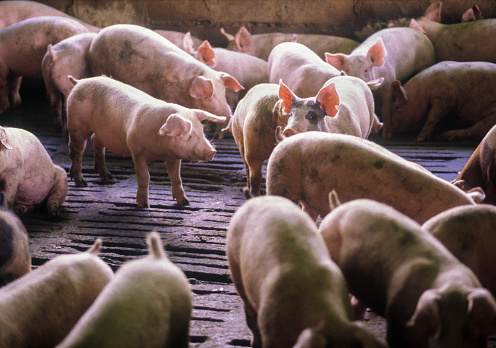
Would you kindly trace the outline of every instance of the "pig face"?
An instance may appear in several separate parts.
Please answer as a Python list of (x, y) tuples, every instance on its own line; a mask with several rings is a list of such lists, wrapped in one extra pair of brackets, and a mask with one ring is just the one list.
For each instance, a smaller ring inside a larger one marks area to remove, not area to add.
[(393, 132), (397, 132), (400, 133), (413, 131), (417, 129), (421, 126), (421, 121), (427, 116), (428, 110), (428, 103), (421, 98), (416, 97), (416, 91), (408, 91), (402, 86), (400, 81), (396, 80), (392, 84), (393, 101), (392, 112), (392, 122)]

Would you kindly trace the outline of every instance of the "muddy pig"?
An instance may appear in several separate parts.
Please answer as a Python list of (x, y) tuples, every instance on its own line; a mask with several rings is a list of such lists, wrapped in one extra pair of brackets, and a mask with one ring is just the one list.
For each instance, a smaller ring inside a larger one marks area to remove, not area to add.
[(66, 128), (65, 110), (64, 106), (68, 96), (74, 85), (69, 81), (68, 76), (70, 75), (77, 79), (91, 77), (91, 71), (88, 60), (88, 53), (90, 45), (97, 33), (85, 33), (72, 36), (54, 45), (49, 44), (47, 52), (42, 61), (42, 72), (49, 99), (54, 117), (54, 123), (61, 129)]
[(280, 82), (279, 95), (284, 112), (289, 115), (286, 127), (283, 132), (284, 137), (290, 136), (295, 134), (314, 130), (334, 133), (354, 135), (363, 138), (367, 138), (371, 132), (375, 134), (381, 129), (382, 124), (375, 114), (372, 90), (379, 88), (382, 83), (382, 78), (370, 81), (366, 83), (361, 79), (350, 76), (337, 76), (327, 81), (314, 97), (301, 99), (284, 83)]
[(169, 260), (160, 241), (160, 235), (156, 232), (152, 232), (147, 236), (148, 256), (138, 260), (131, 261), (121, 266), (117, 271), (114, 278), (109, 282), (87, 311), (81, 318), (67, 336), (57, 347), (102, 347), (143, 347), (152, 348), (173, 347), (184, 348), (188, 347), (189, 337), (189, 326), (192, 308), (192, 295), (190, 285), (184, 273)]
[(104, 74), (135, 87), (156, 98), (190, 108), (201, 109), (217, 115), (231, 116), (232, 112), (226, 100), (226, 88), (236, 91), (243, 89), (237, 80), (227, 73), (213, 70), (153, 31), (140, 26), (119, 24), (110, 26), (101, 30), (90, 47), (89, 57), (92, 70), (94, 76)]
[(242, 26), (234, 36), (227, 33), (221, 28), (221, 32), (228, 40), (228, 49), (255, 56), (262, 59), (267, 60), (272, 49), (279, 44), (283, 42), (297, 42), (302, 44), (314, 51), (322, 60), (325, 56), (325, 52), (338, 53), (343, 53), (347, 54), (360, 45), (360, 43), (351, 39), (337, 36), (308, 34), (276, 33), (269, 33), (254, 35), (251, 34), (246, 27)]
[(28, 234), (21, 220), (13, 212), (9, 210), (7, 200), (3, 191), (0, 194), (0, 287), (18, 278), (31, 271), (31, 257), (29, 239)]
[(387, 137), (391, 137), (392, 82), (396, 80), (404, 81), (416, 73), (434, 64), (435, 60), (434, 48), (428, 37), (419, 31), (411, 28), (387, 28), (374, 33), (349, 55), (339, 54), (326, 54), (326, 61), (339, 70), (343, 70), (348, 75), (359, 77), (365, 81), (369, 81), (381, 77), (385, 78), (382, 86), (375, 91), (374, 95), (381, 98), (381, 117), (384, 124), (383, 135)]
[(287, 42), (277, 45), (271, 52), (268, 62), (269, 83), (279, 83), (281, 79), (295, 94), (302, 98), (314, 97), (327, 81), (332, 78), (341, 74), (341, 72), (321, 59), (318, 55), (302, 44), (293, 42)]
[(455, 179), (451, 181), (451, 183), (467, 192), (475, 188), (481, 188), (484, 192), (486, 197), (482, 203), (492, 204), (496, 204), (496, 165), (495, 161), (496, 147), (496, 126), (493, 126), (482, 140), (481, 142), (474, 151), (464, 167)]
[(400, 81), (393, 82), (393, 109), (392, 118), (393, 132), (399, 133), (411, 131), (421, 128), (416, 140), (422, 141), (430, 137), (435, 127), (443, 118), (454, 115), (466, 128), (446, 131), (439, 135), (440, 138), (450, 140), (462, 138), (482, 138), (496, 122), (496, 96), (493, 92), (496, 84), (496, 64), (485, 62), (440, 62), (420, 72), (402, 86)]
[(27, 77), (42, 78), (41, 64), (44, 56), (47, 51), (48, 44), (55, 44), (62, 40), (74, 35), (87, 32), (86, 28), (75, 20), (67, 18), (46, 16), (27, 19), (0, 30), (0, 113), (2, 113), (10, 107), (18, 106), (21, 102), (21, 98), (19, 94), (19, 90), (21, 82), (23, 76)]
[(259, 196), (262, 182), (262, 168), (264, 161), (268, 159), (277, 142), (276, 137), (276, 127), (280, 126), (284, 127), (287, 121), (280, 113), (280, 106), (278, 94), (279, 86), (275, 84), (259, 84), (248, 91), (246, 95), (238, 104), (231, 120), (229, 126), (239, 150), (245, 166), (247, 179), (248, 188), (252, 196)]
[(494, 250), (494, 242), (496, 235), (494, 226), (496, 226), (496, 207), (486, 204), (472, 206), (463, 206), (452, 208), (433, 217), (423, 224), (423, 228), (427, 230), (443, 243), (459, 260), (470, 268), (476, 275), (484, 287), (491, 291), (494, 297), (496, 294), (496, 274), (493, 267), (496, 261)]
[(64, 202), (68, 192), (67, 173), (61, 166), (55, 165), (41, 142), (31, 133), (22, 129), (7, 127), (0, 127), (0, 190), (5, 192), (9, 206), (18, 214), (22, 214), (32, 209), (36, 204), (46, 204), (49, 215), (56, 216), (60, 214), (60, 207)]
[(226, 251), (233, 282), (244, 303), (247, 323), (253, 334), (252, 347), (383, 347), (381, 343), (358, 322), (352, 322), (353, 315), (346, 283), (340, 270), (331, 260), (321, 237), (313, 221), (293, 203), (285, 198), (272, 196), (263, 196), (250, 199), (236, 211), (229, 224), (226, 237)]
[(220, 117), (199, 109), (189, 109), (185, 107), (154, 98), (136, 88), (105, 76), (83, 79), (78, 82), (71, 78), (76, 85), (70, 93), (67, 103), (67, 109), (69, 140), (69, 151), (72, 162), (70, 174), (74, 179), (76, 186), (87, 186), (82, 174), (82, 158), (88, 137), (93, 132), (92, 138), (96, 169), (103, 181), (110, 181), (112, 177), (105, 164), (105, 148), (119, 155), (132, 157), (135, 167), (138, 184), (137, 196), (138, 207), (148, 207), (149, 163), (160, 160), (165, 161), (171, 182), (172, 196), (180, 206), (189, 203), (184, 191), (180, 175), (181, 160), (198, 161), (211, 161), (216, 152), (204, 135), (201, 119), (216, 122), (225, 122), (225, 117)]
[(53, 347), (65, 337), (83, 314), (90, 306), (104, 287), (113, 277), (113, 273), (110, 267), (97, 256), (101, 248), (102, 241), (98, 238), (88, 251), (72, 255), (61, 255), (51, 260), (29, 273), (0, 289), (0, 347)]
[[(445, 210), (455, 206), (475, 203), (472, 197), (448, 182), (435, 176), (423, 167), (399, 157), (383, 147), (370, 141), (353, 136), (319, 132), (306, 132), (289, 137), (277, 145), (268, 160), (266, 185), (268, 194), (284, 196), (295, 202), (300, 202), (313, 219), (319, 215), (324, 216), (329, 212), (328, 194), (334, 189), (344, 202), (359, 198), (369, 198), (388, 204), (420, 223)], [(473, 193), (477, 197), (478, 191)]]
[(319, 228), (332, 258), (342, 271), (350, 287), (350, 291), (364, 304), (380, 315), (387, 319), (387, 339), (390, 348), (426, 348), (443, 347), (448, 348), (486, 347), (488, 335), (496, 331), (496, 302), (488, 290), (483, 288), (473, 272), (454, 257), (440, 242), (413, 220), (389, 206), (369, 199), (357, 199), (335, 207), (336, 198), (329, 197), (333, 209), (323, 220)]

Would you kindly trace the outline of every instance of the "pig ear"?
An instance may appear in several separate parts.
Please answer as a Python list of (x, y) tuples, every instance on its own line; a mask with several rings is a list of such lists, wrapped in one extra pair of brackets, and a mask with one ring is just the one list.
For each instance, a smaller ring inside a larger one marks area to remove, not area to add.
[(284, 113), (282, 109), (282, 101), (280, 98), (275, 104), (273, 110), (273, 118), (272, 118), (274, 125), (279, 126), (285, 127), (287, 125), (289, 116), (291, 116), (287, 113)]
[(213, 84), (211, 80), (202, 76), (197, 76), (193, 81), (190, 90), (190, 94), (193, 98), (202, 99), (210, 99), (213, 97), (214, 91)]
[(385, 78), (381, 77), (367, 82), (366, 83), (372, 92), (373, 91), (374, 91), (381, 87), (384, 81), (384, 79)]
[(485, 200), (486, 196), (486, 195), (482, 188), (480, 187), (475, 187), (471, 189), (470, 188), (467, 192), (466, 190), (467, 195), (473, 199), (475, 203), (479, 204), (484, 202), (483, 201)]
[(182, 49), (186, 52), (190, 54), (193, 54), (194, 52), (194, 43), (192, 39), (191, 34), (192, 33), (188, 32), (184, 35), (182, 42)]
[(284, 84), (281, 79), (279, 82), (279, 90), (278, 94), (280, 101), (280, 105), (282, 108), (282, 112), (286, 114), (289, 114), (293, 101), (293, 99), (297, 99), (296, 98), (295, 94), (291, 91), (291, 89)]
[(336, 54), (332, 54), (327, 52), (325, 54), (326, 62), (337, 69), (337, 70), (342, 71), (343, 69), (344, 63), (347, 59), (346, 55), (340, 53)]
[(221, 27), (220, 30), (221, 33), (226, 37), (228, 41), (234, 41), (235, 39), (235, 37), (231, 34), (227, 33), (223, 27)]
[(198, 54), (197, 59), (202, 62), (208, 66), (212, 66), (214, 65), (215, 53), (207, 40), (206, 40), (199, 46), (198, 50)]
[(414, 19), (412, 19), (409, 25), (409, 27), (414, 29), (418, 30), (423, 33), (426, 34), (426, 32), (422, 24), (417, 21)]
[(235, 78), (230, 75), (226, 73), (221, 73), (221, 78), (224, 83), (225, 87), (226, 87), (236, 92), (240, 90), (243, 90), (244, 88)]
[(224, 123), (227, 121), (227, 117), (223, 116), (217, 116), (208, 112), (201, 110), (194, 109), (194, 113), (195, 117), (200, 121), (206, 120), (211, 121), (217, 123)]
[(333, 117), (339, 112), (336, 106), (340, 104), (340, 100), (337, 92), (334, 83), (329, 83), (328, 85), (323, 87), (318, 93), (315, 99), (321, 104), (322, 108), (328, 116)]
[(101, 238), (96, 238), (93, 244), (86, 252), (93, 255), (97, 255), (100, 253), (102, 246), (103, 242)]
[(250, 51), (253, 45), (252, 37), (250, 33), (245, 26), (242, 26), (237, 33), (235, 37), (235, 40), (236, 46), (240, 52), (246, 53)]
[(386, 51), (382, 38), (379, 38), (374, 45), (372, 45), (367, 53), (367, 60), (373, 64), (375, 66), (380, 66), (384, 65), (385, 61), (384, 59), (386, 56)]
[(434, 3), (433, 3), (428, 7), (424, 13), (424, 17), (428, 19), (429, 20), (441, 23), (441, 13), (442, 3), (443, 2), (439, 1)]
[(414, 313), (410, 320), (406, 323), (407, 327), (414, 327), (427, 336), (434, 336), (435, 339), (439, 338), (442, 329), (438, 306), (440, 298), (439, 293), (431, 289), (425, 291), (419, 299)]
[(6, 132), (5, 131), (3, 128), (0, 128), (0, 144), (7, 149), (10, 150), (12, 149), (12, 147), (9, 143)]
[(392, 82), (392, 90), (393, 98), (400, 98), (405, 102), (409, 101), (408, 100), (407, 93), (406, 91), (401, 84), (402, 83), (398, 80), (396, 80)]
[(479, 336), (483, 335), (486, 336), (495, 332), (496, 328), (496, 303), (493, 297), (487, 289), (481, 288), (475, 288), (468, 296), (468, 308), (467, 331), (471, 334), (475, 334)]
[(154, 231), (149, 233), (146, 240), (148, 248), (148, 254), (152, 256), (157, 259), (161, 259), (166, 258), (166, 256), (164, 248), (161, 241), (160, 235), (158, 232)]
[(192, 122), (184, 118), (178, 114), (171, 114), (167, 119), (167, 121), (163, 124), (158, 133), (160, 135), (166, 135), (174, 137), (187, 136), (191, 133), (192, 129)]
[(48, 44), (47, 50), (49, 53), (51, 57), (51, 62), (50, 60), (49, 66), (53, 66), (54, 62), (57, 58), (57, 54), (56, 53), (53, 49), (53, 48), (52, 44)]

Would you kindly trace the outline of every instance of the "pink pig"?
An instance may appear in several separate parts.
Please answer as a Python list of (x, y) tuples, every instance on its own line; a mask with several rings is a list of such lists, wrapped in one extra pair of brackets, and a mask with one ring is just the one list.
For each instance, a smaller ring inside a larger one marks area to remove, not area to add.
[(105, 147), (117, 154), (132, 157), (135, 167), (138, 184), (137, 197), (138, 207), (148, 207), (148, 190), (149, 180), (148, 163), (159, 160), (165, 161), (170, 179), (173, 198), (181, 205), (189, 203), (184, 191), (180, 175), (181, 159), (193, 161), (211, 161), (216, 152), (204, 135), (201, 119), (216, 122), (225, 122), (225, 117), (216, 116), (203, 110), (193, 109), (154, 98), (131, 86), (104, 76), (83, 79), (78, 82), (71, 92), (67, 102), (67, 109), (70, 155), (72, 162), (70, 173), (74, 179), (76, 186), (87, 186), (82, 174), (82, 158), (88, 137), (91, 133), (95, 158), (95, 167), (103, 181), (111, 180), (112, 176), (105, 165)]

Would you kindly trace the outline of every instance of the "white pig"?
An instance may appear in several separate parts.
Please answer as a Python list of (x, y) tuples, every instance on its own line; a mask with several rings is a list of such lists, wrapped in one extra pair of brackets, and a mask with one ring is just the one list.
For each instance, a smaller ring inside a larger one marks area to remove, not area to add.
[(83, 79), (78, 82), (72, 79), (76, 85), (70, 93), (67, 103), (68, 128), (69, 134), (69, 150), (72, 163), (69, 175), (74, 178), (76, 186), (87, 186), (82, 174), (82, 158), (88, 137), (93, 132), (92, 138), (96, 169), (103, 181), (111, 181), (112, 177), (105, 164), (105, 148), (119, 155), (132, 157), (135, 167), (138, 184), (137, 201), (139, 207), (148, 207), (148, 191), (149, 179), (148, 164), (153, 161), (165, 161), (170, 179), (173, 198), (180, 206), (189, 203), (184, 191), (180, 175), (181, 159), (193, 161), (212, 161), (216, 151), (204, 136), (201, 120), (209, 120), (215, 122), (225, 122), (225, 117), (216, 116), (203, 110), (191, 109), (154, 98), (134, 87), (104, 76)]
[(9, 108), (19, 105), (21, 101), (19, 90), (21, 82), (23, 76), (27, 77), (42, 78), (41, 63), (46, 52), (48, 44), (55, 44), (68, 37), (81, 33), (87, 32), (87, 29), (81, 24), (73, 19), (53, 16), (46, 16), (26, 19), (0, 30), (0, 114)]
[(369, 81), (381, 77), (385, 78), (382, 86), (375, 91), (374, 95), (380, 97), (382, 102), (381, 115), (384, 125), (383, 136), (391, 138), (392, 83), (396, 80), (404, 81), (411, 76), (435, 63), (434, 47), (428, 37), (419, 31), (411, 28), (386, 28), (375, 33), (368, 38), (349, 55), (341, 54), (326, 54), (327, 62), (348, 75), (359, 77), (365, 81)]
[(34, 134), (22, 129), (7, 127), (0, 127), (0, 191), (5, 191), (9, 207), (19, 214), (26, 213), (38, 204), (46, 204), (49, 215), (56, 216), (60, 214), (60, 207), (64, 202), (68, 192), (68, 182), (66, 170), (54, 164), (43, 145)]
[(496, 257), (494, 251), (496, 232), (494, 226), (496, 226), (496, 207), (488, 204), (482, 204), (474, 206), (462, 206), (449, 209), (433, 217), (425, 222), (422, 227), (434, 235), (455, 256), (472, 270), (480, 281), (483, 286), (496, 296), (496, 273), (493, 266), (496, 264)]
[(189, 326), (192, 308), (192, 295), (190, 285), (184, 273), (169, 260), (160, 241), (160, 235), (156, 232), (152, 232), (147, 236), (148, 256), (138, 260), (131, 261), (121, 266), (117, 271), (114, 278), (109, 282), (91, 306), (84, 314), (64, 340), (56, 347), (60, 348), (109, 347), (184, 348), (188, 347), (189, 337)]
[(374, 111), (374, 102), (372, 90), (380, 87), (382, 83), (382, 78), (370, 81), (366, 83), (361, 79), (350, 76), (336, 76), (325, 83), (315, 97), (301, 99), (284, 83), (280, 82), (279, 95), (280, 101), (287, 119), (287, 125), (283, 132), (284, 137), (308, 131), (320, 131), (358, 136), (362, 138), (367, 138), (371, 132), (375, 134), (380, 130), (382, 126)]
[(306, 132), (289, 137), (277, 145), (268, 160), (266, 185), (268, 194), (284, 196), (295, 202), (301, 202), (306, 211), (315, 219), (318, 215), (325, 216), (329, 211), (328, 194), (335, 189), (344, 202), (359, 198), (369, 198), (388, 204), (421, 224), (431, 217), (451, 207), (467, 204), (475, 204), (473, 199), (460, 189), (446, 181), (437, 177), (422, 167), (398, 156), (383, 147), (365, 139), (347, 135), (319, 132)]
[(290, 201), (281, 197), (263, 196), (250, 199), (236, 211), (228, 227), (226, 238), (226, 252), (233, 282), (244, 303), (247, 323), (253, 334), (253, 347), (358, 347), (384, 347), (361, 323), (352, 321), (353, 314), (346, 283), (339, 268), (333, 263), (313, 221)]
[(484, 137), (458, 175), (451, 183), (467, 192), (477, 187), (482, 189), (486, 196), (483, 203), (492, 204), (496, 204), (496, 126), (495, 124)]
[(7, 200), (4, 192), (0, 192), (0, 281), (0, 287), (18, 278), (31, 271), (31, 257), (29, 239), (28, 234), (21, 220), (13, 212), (9, 210)]
[(70, 255), (61, 255), (51, 260), (29, 273), (0, 289), (0, 346), (21, 348), (36, 347), (53, 347), (65, 337), (83, 314), (90, 306), (105, 286), (113, 277), (112, 269), (97, 256), (101, 248), (102, 243), (101, 239), (97, 239), (92, 247), (86, 252)]
[(64, 118), (64, 105), (70, 92), (74, 86), (67, 77), (70, 75), (78, 79), (91, 76), (91, 70), (89, 65), (88, 56), (89, 47), (97, 33), (84, 33), (72, 36), (54, 45), (49, 44), (48, 49), (42, 61), (42, 72), (49, 99), (54, 117), (55, 123), (61, 129), (66, 126), (66, 121)]
[(278, 94), (279, 86), (275, 84), (259, 84), (248, 91), (245, 97), (239, 102), (233, 115), (230, 121), (230, 129), (232, 133), (239, 150), (245, 166), (247, 179), (248, 188), (253, 196), (259, 196), (262, 182), (262, 168), (264, 161), (268, 159), (277, 142), (276, 137), (276, 127), (279, 126), (285, 127), (287, 120), (280, 113), (280, 104)]
[(268, 61), (269, 83), (277, 83), (281, 80), (297, 95), (302, 98), (314, 97), (327, 81), (332, 78), (341, 74), (341, 72), (321, 59), (317, 54), (302, 44), (293, 42), (285, 42), (276, 46), (271, 52)]
[[(484, 289), (472, 271), (456, 259), (440, 242), (413, 220), (389, 206), (369, 199), (358, 199), (335, 207), (323, 220), (319, 228), (333, 260), (341, 269), (349, 285), (351, 293), (375, 312), (387, 318), (387, 340), (390, 348), (432, 348), (436, 347), (453, 348), (483, 348), (487, 346), (487, 339), (489, 334), (496, 332), (496, 302), (488, 290)], [(336, 200), (330, 197), (331, 203)]]
[(215, 71), (176, 46), (160, 35), (146, 28), (135, 25), (120, 24), (110, 26), (101, 30), (90, 47), (89, 57), (92, 70), (94, 76), (104, 74), (135, 87), (156, 98), (190, 108), (201, 109), (217, 115), (231, 116), (232, 112), (226, 100), (226, 88), (236, 91), (243, 89), (237, 80), (227, 73)]
[(496, 96), (493, 89), (496, 84), (496, 64), (485, 62), (460, 62), (446, 61), (435, 64), (414, 76), (402, 86), (400, 81), (394, 81), (393, 88), (392, 132), (401, 133), (415, 130), (418, 126), (422, 127), (416, 139), (418, 141), (422, 141), (430, 137), (436, 125), (445, 117), (454, 116), (465, 124), (467, 128), (446, 131), (438, 136), (444, 139), (451, 140), (461, 138), (482, 138), (496, 122)]
[(337, 36), (308, 34), (276, 33), (269, 33), (254, 35), (251, 34), (246, 27), (242, 26), (238, 31), (235, 36), (227, 33), (221, 28), (221, 32), (228, 40), (228, 49), (255, 56), (262, 59), (267, 60), (272, 49), (279, 44), (283, 42), (299, 42), (312, 50), (323, 60), (325, 56), (325, 52), (339, 53), (338, 52), (347, 54), (360, 45), (360, 43), (351, 39)]

